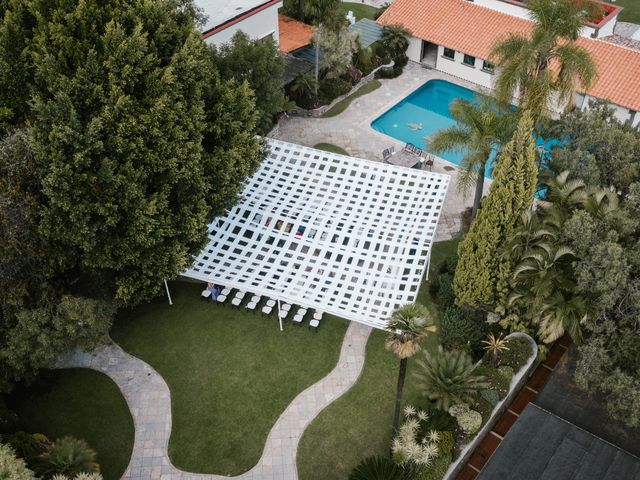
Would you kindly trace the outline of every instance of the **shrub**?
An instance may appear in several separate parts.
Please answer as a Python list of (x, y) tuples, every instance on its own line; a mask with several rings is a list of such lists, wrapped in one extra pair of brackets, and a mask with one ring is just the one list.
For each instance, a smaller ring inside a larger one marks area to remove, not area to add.
[(7, 480), (35, 480), (34, 474), (27, 467), (23, 459), (17, 458), (13, 449), (10, 445), (0, 444), (0, 479)]
[(351, 90), (352, 86), (351, 82), (342, 78), (336, 78), (330, 80), (328, 79), (320, 81), (319, 88), (318, 97), (321, 104), (329, 104), (336, 98), (347, 93)]
[(525, 365), (532, 352), (531, 345), (527, 339), (516, 337), (510, 337), (507, 344), (509, 350), (500, 355), (501, 363), (510, 365), (516, 371)]
[[(444, 347), (450, 349), (459, 349), (468, 348), (473, 352), (477, 352), (481, 350), (482, 346), (481, 342), (485, 336), (489, 326), (483, 321), (482, 316), (479, 312), (466, 308), (462, 308), (455, 306), (451, 306), (445, 310), (440, 323), (440, 339)], [(453, 291), (449, 283), (449, 291), (453, 297)]]
[(452, 456), (451, 452), (446, 454), (442, 454), (437, 457), (431, 465), (424, 467), (420, 473), (416, 478), (416, 480), (442, 480), (452, 460)]
[(455, 306), (455, 294), (452, 287), (453, 274), (447, 272), (439, 275), (437, 282), (437, 289), (435, 293), (435, 302), (441, 310), (446, 310), (447, 308)]
[(500, 373), (496, 367), (489, 365), (482, 365), (477, 369), (477, 373), (483, 375), (488, 383), (492, 389), (496, 390), (500, 396), (504, 396), (508, 391), (510, 384), (510, 379), (507, 379), (504, 375)]
[(456, 419), (446, 411), (431, 407), (427, 409), (428, 417), (427, 422), (426, 420), (425, 428), (429, 430), (444, 431), (452, 431), (456, 428), (457, 424)]
[(23, 431), (19, 431), (8, 437), (7, 442), (13, 449), (18, 456), (26, 461), (28, 466), (32, 468), (36, 465), (41, 454), (49, 448), (51, 444), (47, 437), (41, 434), (30, 434)]
[(19, 421), (16, 413), (7, 407), (2, 397), (0, 397), (0, 434), (13, 432), (17, 430)]
[(417, 361), (421, 372), (414, 374), (420, 382), (428, 399), (433, 402), (435, 407), (447, 411), (451, 405), (457, 403), (466, 403), (471, 401), (473, 397), (479, 390), (488, 386), (484, 377), (475, 373), (479, 363), (472, 363), (471, 357), (466, 352), (458, 351), (446, 351), (440, 346), (435, 355), (423, 350), (424, 360)]
[(479, 430), (482, 425), (482, 417), (480, 413), (474, 410), (468, 409), (456, 417), (458, 424), (463, 431), (468, 434), (475, 434)]
[(405, 407), (405, 420), (399, 429), (397, 436), (393, 439), (392, 448), (393, 458), (396, 463), (403, 464), (429, 465), (439, 454), (438, 443), (440, 439), (439, 432), (432, 430), (424, 433), (424, 425), (429, 415), (425, 411), (417, 410), (410, 406)]
[(490, 389), (484, 389), (480, 391), (480, 393), (481, 397), (488, 402), (488, 403), (491, 407), (495, 407), (498, 403), (500, 401), (500, 397), (499, 393), (494, 390)]
[(41, 456), (42, 461), (38, 472), (48, 475), (61, 474), (73, 477), (81, 473), (91, 473), (99, 471), (99, 467), (96, 461), (96, 452), (83, 440), (68, 436), (57, 440)]
[(514, 375), (514, 371), (512, 367), (508, 365), (502, 365), (497, 368), (499, 374), (501, 375), (510, 382)]
[(101, 474), (96, 472), (90, 473), (83, 472), (71, 477), (65, 475), (59, 474), (54, 475), (51, 480), (104, 480)]

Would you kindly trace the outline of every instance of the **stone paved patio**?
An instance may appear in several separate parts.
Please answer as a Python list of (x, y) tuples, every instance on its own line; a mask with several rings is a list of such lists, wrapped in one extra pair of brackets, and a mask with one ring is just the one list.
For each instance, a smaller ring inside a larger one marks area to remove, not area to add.
[[(482, 87), (432, 69), (427, 69), (414, 62), (409, 62), (402, 75), (394, 79), (382, 80), (380, 88), (353, 101), (342, 114), (328, 118), (296, 117), (283, 118), (269, 136), (287, 141), (313, 147), (319, 143), (330, 143), (341, 147), (355, 157), (378, 161), (382, 161), (382, 151), (393, 146), (399, 152), (405, 144), (375, 130), (370, 125), (372, 121), (426, 82), (433, 79), (442, 79), (478, 91), (483, 91)], [(457, 181), (461, 167), (438, 157), (433, 168), (435, 172), (451, 174), (452, 178), (436, 236), (436, 241), (448, 240), (461, 230), (461, 213), (473, 204), (473, 192), (469, 192), (466, 197), (460, 194)], [(485, 180), (485, 193), (488, 189), (490, 180)]]
[[(215, 479), (231, 478), (224, 476), (188, 473), (174, 468), (168, 456), (168, 444), (171, 431), (171, 405), (169, 388), (162, 377), (151, 367), (141, 360), (126, 353), (115, 343), (89, 353), (77, 350), (55, 364), (56, 368), (84, 367), (100, 371), (113, 379), (123, 393), (131, 412), (135, 428), (135, 439), (131, 458), (123, 479), (137, 480), (160, 479), (164, 480)], [(365, 361), (365, 348), (371, 328), (351, 321), (344, 338), (337, 366), (325, 377), (299, 394), (281, 415), (269, 433), (261, 458), (251, 470), (235, 478), (246, 480), (297, 480), (296, 456), (299, 440), (309, 423), (327, 406), (347, 391), (358, 379)]]

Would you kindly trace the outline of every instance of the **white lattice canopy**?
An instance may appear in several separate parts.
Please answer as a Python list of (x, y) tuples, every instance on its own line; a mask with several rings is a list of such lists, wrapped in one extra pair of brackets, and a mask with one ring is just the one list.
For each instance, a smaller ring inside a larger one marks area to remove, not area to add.
[(184, 275), (188, 277), (322, 311), (383, 329), (391, 313), (400, 306), (415, 301), (421, 281), (429, 263), (430, 251), (448, 186), (450, 176), (354, 158), (270, 139), (268, 143), (271, 152), (255, 174), (248, 180), (239, 203), (225, 215), (217, 218), (209, 226), (209, 242)]

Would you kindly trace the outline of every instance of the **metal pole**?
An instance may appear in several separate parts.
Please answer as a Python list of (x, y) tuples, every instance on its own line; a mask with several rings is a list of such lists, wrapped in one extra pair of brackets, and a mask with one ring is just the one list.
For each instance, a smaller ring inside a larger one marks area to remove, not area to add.
[(280, 300), (278, 299), (277, 301), (278, 315), (280, 330), (281, 331), (283, 331), (283, 326), (281, 314), (280, 307)]
[(168, 284), (166, 280), (167, 279), (164, 279), (164, 283), (168, 299), (170, 305), (173, 305), (169, 289)]

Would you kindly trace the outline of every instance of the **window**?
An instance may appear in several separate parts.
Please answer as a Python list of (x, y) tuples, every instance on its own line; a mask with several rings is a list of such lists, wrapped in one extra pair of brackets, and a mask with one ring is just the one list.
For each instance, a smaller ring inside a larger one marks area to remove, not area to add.
[(494, 73), (494, 69), (495, 67), (492, 63), (485, 61), (483, 61), (483, 65), (482, 70), (492, 74)]
[(465, 54), (464, 57), (463, 62), (465, 65), (472, 66), (472, 67), (475, 66), (475, 57), (468, 55)]
[(443, 56), (444, 58), (453, 59), (455, 58), (455, 50), (448, 48), (444, 48)]

